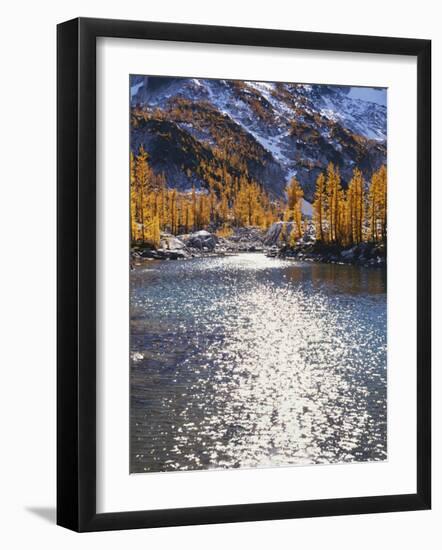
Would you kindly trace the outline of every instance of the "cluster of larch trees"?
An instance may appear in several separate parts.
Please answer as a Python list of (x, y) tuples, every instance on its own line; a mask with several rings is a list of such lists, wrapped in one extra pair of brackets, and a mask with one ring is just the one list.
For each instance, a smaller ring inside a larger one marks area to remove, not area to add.
[[(220, 235), (227, 235), (232, 227), (256, 226), (266, 230), (273, 222), (281, 220), (292, 221), (294, 229), (290, 234), (289, 243), (293, 245), (303, 235), (306, 225), (302, 212), (303, 189), (296, 177), (291, 178), (286, 190), (287, 202), (271, 201), (262, 186), (250, 179), (245, 172), (236, 178), (227, 172), (219, 174), (219, 181), (207, 177), (207, 191), (197, 193), (193, 187), (191, 192), (180, 192), (173, 188), (168, 188), (164, 175), (156, 175), (150, 167), (148, 154), (141, 145), (137, 154), (130, 157), (130, 196), (131, 238), (133, 242), (142, 242), (157, 246), (160, 241), (160, 231), (168, 231), (175, 235), (182, 234), (210, 227), (217, 230)], [(317, 240), (324, 243), (346, 246), (366, 241), (382, 241), (386, 239), (387, 216), (387, 178), (385, 165), (374, 173), (368, 186), (364, 181), (361, 171), (356, 168), (346, 190), (342, 187), (339, 169), (330, 162), (325, 173), (320, 173), (317, 178), (313, 207), (313, 220)]]
[(330, 162), (325, 173), (319, 174), (316, 183), (315, 197), (313, 205), (316, 239), (321, 242), (346, 246), (360, 243), (364, 241), (385, 241), (387, 225), (387, 171), (384, 165), (374, 172), (369, 184), (365, 185), (362, 172), (356, 167), (347, 189), (342, 188), (339, 169)]
[(161, 231), (168, 231), (175, 235), (182, 234), (210, 227), (217, 228), (220, 234), (228, 234), (230, 226), (255, 226), (266, 228), (279, 218), (280, 205), (271, 202), (261, 186), (244, 175), (234, 178), (226, 174), (229, 185), (219, 186), (212, 178), (208, 178), (208, 192), (197, 193), (194, 187), (190, 192), (181, 192), (168, 187), (163, 175), (155, 175), (150, 167), (148, 154), (141, 145), (137, 154), (130, 157), (130, 171), (131, 237), (132, 241), (145, 242), (155, 246), (159, 244)]

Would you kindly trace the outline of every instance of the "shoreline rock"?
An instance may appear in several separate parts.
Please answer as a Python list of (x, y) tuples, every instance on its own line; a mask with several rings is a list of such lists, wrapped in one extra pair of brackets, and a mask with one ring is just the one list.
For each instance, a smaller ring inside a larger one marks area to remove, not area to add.
[(203, 230), (185, 235), (176, 236), (166, 233), (161, 234), (160, 244), (157, 248), (147, 245), (134, 245), (131, 250), (131, 268), (137, 263), (147, 260), (183, 260), (193, 258), (231, 255), (246, 252), (264, 253), (268, 257), (327, 263), (358, 265), (366, 267), (386, 268), (386, 247), (384, 243), (370, 243), (364, 242), (351, 247), (343, 248), (337, 245), (329, 245), (317, 242), (309, 235), (305, 235), (294, 247), (286, 243), (274, 242), (275, 230), (271, 232), (272, 239), (268, 239), (268, 234), (258, 228), (236, 228), (229, 237), (219, 237), (213, 233)]
[(273, 257), (285, 258), (289, 259), (291, 258), (303, 261), (312, 261), (326, 263), (357, 265), (367, 267), (386, 268), (386, 247), (384, 243), (373, 243), (365, 242), (346, 248), (342, 248), (336, 245), (328, 245), (315, 242), (313, 243), (300, 243), (293, 247), (285, 245), (280, 248), (278, 253), (273, 255)]
[(157, 248), (146, 244), (137, 244), (132, 246), (131, 253), (131, 264), (138, 261), (147, 260), (176, 260), (200, 257), (220, 256), (245, 252), (264, 252), (265, 248), (263, 244), (264, 233), (260, 228), (236, 228), (230, 237), (219, 237), (215, 234), (206, 230), (202, 230), (187, 234), (176, 236), (166, 233), (161, 233), (160, 244)]

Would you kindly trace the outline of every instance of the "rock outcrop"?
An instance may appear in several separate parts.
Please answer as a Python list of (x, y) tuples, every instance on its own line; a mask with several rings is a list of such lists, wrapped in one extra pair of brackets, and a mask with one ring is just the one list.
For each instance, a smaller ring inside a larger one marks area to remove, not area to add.
[(218, 241), (218, 238), (213, 234), (205, 230), (202, 230), (195, 232), (188, 235), (184, 235), (181, 237), (184, 241), (187, 247), (196, 249), (202, 251), (214, 251)]
[[(289, 222), (280, 221), (272, 224), (267, 231), (262, 242), (265, 246), (270, 247), (277, 245), (278, 243), (283, 244), (289, 242), (292, 232), (295, 228), (295, 223), (291, 221)], [(313, 229), (309, 223), (304, 233), (298, 242), (306, 243), (310, 243), (314, 242)]]

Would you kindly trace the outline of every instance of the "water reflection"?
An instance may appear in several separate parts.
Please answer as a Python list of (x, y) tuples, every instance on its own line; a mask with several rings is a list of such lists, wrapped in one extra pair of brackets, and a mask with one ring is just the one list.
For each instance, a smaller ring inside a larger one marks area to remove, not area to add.
[(181, 262), (151, 262), (132, 271), (131, 279), (131, 472), (142, 472), (378, 460), (386, 459), (386, 300), (385, 273), (381, 270), (270, 259), (260, 254), (243, 254), (231, 257), (197, 259)]

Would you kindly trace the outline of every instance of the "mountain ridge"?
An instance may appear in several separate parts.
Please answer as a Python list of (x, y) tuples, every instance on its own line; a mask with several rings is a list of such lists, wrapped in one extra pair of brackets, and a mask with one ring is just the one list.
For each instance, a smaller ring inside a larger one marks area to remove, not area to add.
[(312, 201), (316, 177), (332, 162), (339, 167), (344, 187), (350, 179), (354, 168), (360, 168), (366, 180), (386, 161), (387, 114), (385, 105), (352, 96), (352, 88), (339, 86), (165, 77), (155, 77), (135, 75), (131, 77), (131, 150), (135, 153), (141, 144), (149, 153), (154, 171), (164, 173), (169, 186), (182, 190), (193, 187), (204, 188), (207, 175), (220, 177), (220, 171), (228, 172), (234, 177), (244, 169), (275, 198), (283, 198), (286, 185), (292, 176), (297, 175), (307, 200)]

